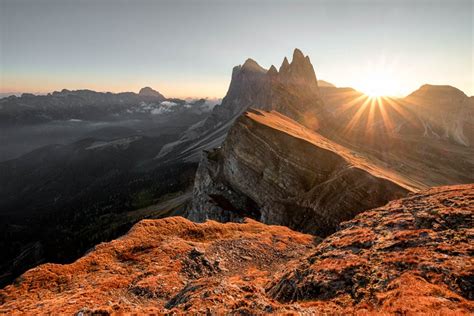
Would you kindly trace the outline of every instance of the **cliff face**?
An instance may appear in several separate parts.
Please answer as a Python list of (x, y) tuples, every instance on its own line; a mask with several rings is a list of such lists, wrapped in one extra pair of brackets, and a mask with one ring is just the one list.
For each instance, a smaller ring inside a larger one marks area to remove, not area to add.
[(71, 264), (44, 264), (25, 273), (11, 285), (0, 291), (0, 314), (51, 314), (172, 313), (258, 314), (263, 313), (344, 314), (361, 313), (381, 313), (466, 314), (474, 312), (474, 306), (472, 302), (474, 265), (472, 250), (474, 203), (474, 184), (431, 189), (359, 215), (354, 219), (341, 225), (341, 229), (321, 242), (311, 236), (295, 232), (285, 227), (265, 225), (248, 219), (241, 223), (222, 224), (211, 221), (199, 225), (179, 217), (141, 221), (124, 237), (98, 246), (82, 258)]
[(391, 200), (403, 196), (417, 187), (401, 175), (393, 173), (331, 141), (278, 113), (252, 110), (238, 119), (228, 134), (223, 146), (204, 155), (196, 174), (193, 203), (188, 215), (191, 220), (200, 221), (211, 219), (225, 222), (237, 220), (246, 216), (254, 218), (268, 224), (284, 225), (299, 231), (324, 236), (334, 232), (339, 223), (352, 218), (361, 211), (382, 205)]

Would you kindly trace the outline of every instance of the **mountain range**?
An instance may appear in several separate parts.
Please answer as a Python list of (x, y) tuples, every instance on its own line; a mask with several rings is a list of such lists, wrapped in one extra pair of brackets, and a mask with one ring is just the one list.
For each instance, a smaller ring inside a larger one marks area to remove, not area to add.
[[(46, 261), (68, 263), (99, 242), (115, 238), (140, 219), (181, 215), (201, 225), (179, 218), (140, 222), (123, 238), (100, 246), (71, 265), (44, 265), (28, 272), (0, 293), (3, 312), (24, 306), (26, 312), (36, 311), (40, 291), (49, 299), (42, 307), (49, 312), (204, 312), (208, 308), (226, 313), (239, 311), (324, 313), (329, 312), (431, 312), (444, 300), (446, 308), (461, 312), (472, 311), (472, 263), (466, 247), (472, 225), (472, 185), (458, 186), (474, 182), (474, 99), (454, 87), (425, 85), (405, 98), (371, 98), (351, 88), (340, 88), (318, 80), (309, 57), (296, 48), (290, 63), (285, 56), (280, 67), (265, 69), (251, 58), (233, 68), (231, 82), (222, 103), (212, 108), (198, 105), (199, 114), (172, 134), (134, 134), (112, 139), (87, 138), (65, 145), (51, 145), (0, 163), (1, 183), (2, 248), (7, 249), (2, 271), (5, 284), (30, 267)], [(114, 115), (138, 118), (136, 109), (151, 106), (148, 115), (173, 103), (179, 114), (166, 116), (169, 123), (179, 120), (192, 106), (170, 99), (147, 87), (138, 94), (110, 94), (64, 91), (43, 97), (30, 96), (2, 99), (3, 120), (8, 124), (33, 123), (41, 108), (48, 120), (71, 117), (53, 113), (65, 104), (79, 119), (89, 119), (94, 107), (105, 106), (107, 111), (98, 118), (110, 121)], [(45, 104), (27, 115), (33, 101)], [(101, 291), (96, 295), (91, 292), (99, 282)], [(421, 299), (420, 309), (410, 303)], [(420, 289), (417, 293), (410, 292), (410, 286)], [(400, 297), (410, 302), (402, 305)], [(151, 264), (159, 257), (159, 265)]]

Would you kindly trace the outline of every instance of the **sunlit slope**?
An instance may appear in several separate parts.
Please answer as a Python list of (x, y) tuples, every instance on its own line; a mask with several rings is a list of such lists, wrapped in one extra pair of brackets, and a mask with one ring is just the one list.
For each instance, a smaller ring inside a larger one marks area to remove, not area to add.
[(426, 186), (431, 186), (474, 182), (474, 103), (474, 99), (468, 97), (458, 89), (448, 86), (425, 85), (405, 98), (391, 98), (387, 97), (371, 98), (351, 88), (321, 88), (321, 94), (327, 110), (325, 120), (328, 124), (320, 132), (331, 140), (384, 162), (386, 166), (401, 173)]

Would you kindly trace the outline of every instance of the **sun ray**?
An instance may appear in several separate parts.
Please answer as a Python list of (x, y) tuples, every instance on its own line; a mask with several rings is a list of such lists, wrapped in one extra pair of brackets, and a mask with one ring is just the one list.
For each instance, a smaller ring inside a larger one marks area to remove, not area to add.
[(346, 134), (352, 131), (352, 130), (359, 121), (362, 115), (365, 111), (370, 101), (370, 98), (367, 97), (365, 101), (363, 103), (358, 109), (357, 111), (347, 125), (344, 130), (343, 133)]
[(346, 103), (345, 103), (341, 106), (341, 110), (344, 111), (345, 111), (352, 107), (356, 105), (360, 102), (365, 99), (369, 99), (367, 98), (369, 97), (363, 94), (362, 94), (357, 97)]
[(389, 114), (387, 113), (385, 99), (384, 97), (379, 97), (377, 98), (378, 106), (384, 127), (387, 132), (390, 136), (393, 136), (394, 132), (394, 124)]

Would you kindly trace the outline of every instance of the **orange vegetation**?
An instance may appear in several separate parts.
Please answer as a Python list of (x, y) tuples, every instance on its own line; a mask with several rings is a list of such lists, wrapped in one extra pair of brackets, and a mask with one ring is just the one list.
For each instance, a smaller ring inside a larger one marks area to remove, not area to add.
[(13, 284), (0, 291), (0, 313), (16, 314), (131, 313), (198, 313), (213, 312), (217, 314), (234, 313), (254, 314), (259, 313), (402, 313), (454, 314), (474, 312), (472, 278), (474, 274), (473, 243), (474, 184), (431, 189), (390, 203), (383, 207), (362, 213), (352, 220), (341, 224), (341, 229), (321, 242), (315, 237), (295, 232), (280, 226), (269, 226), (250, 220), (240, 223), (223, 224), (212, 221), (196, 224), (179, 217), (141, 221), (126, 235), (112, 242), (100, 244), (82, 258), (71, 264), (44, 264), (25, 273)]

